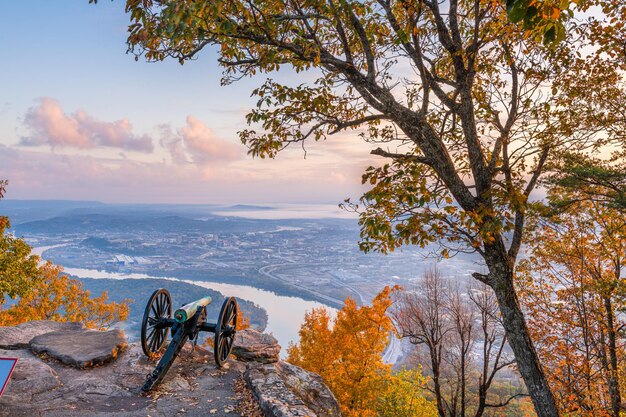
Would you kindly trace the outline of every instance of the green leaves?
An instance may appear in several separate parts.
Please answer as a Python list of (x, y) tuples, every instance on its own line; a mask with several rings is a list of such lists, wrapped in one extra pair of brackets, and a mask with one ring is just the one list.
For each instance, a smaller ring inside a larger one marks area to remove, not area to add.
[(40, 279), (38, 271), (38, 257), (31, 254), (31, 247), (22, 239), (16, 238), (11, 235), (5, 233), (10, 226), (8, 218), (0, 216), (0, 306), (4, 301), (6, 297), (13, 298), (25, 295), (30, 291), (36, 282)]
[[(10, 223), (8, 218), (4, 216), (0, 216), (0, 306), (3, 304), (7, 296), (11, 298), (19, 297), (29, 293), (34, 285), (41, 280), (38, 270), (38, 257), (31, 254), (31, 248), (23, 239), (17, 238), (5, 232), (10, 228)], [(8, 181), (4, 180), (0, 180), (0, 200), (4, 195)]]
[(510, 21), (516, 23), (522, 23), (522, 27), (526, 30), (535, 33), (535, 35), (543, 39), (544, 44), (549, 45), (558, 43), (564, 40), (566, 35), (565, 23), (572, 15), (572, 11), (570, 10), (571, 0), (506, 0), (506, 9)]
[(626, 213), (626, 168), (622, 165), (603, 160), (591, 158), (585, 155), (571, 153), (562, 155), (559, 161), (553, 169), (553, 173), (546, 179), (545, 184), (549, 187), (550, 214), (562, 212), (579, 202), (584, 201), (600, 203), (608, 207)]
[(527, 14), (531, 0), (507, 0), (507, 12), (510, 20), (515, 23), (519, 22), (525, 18)]

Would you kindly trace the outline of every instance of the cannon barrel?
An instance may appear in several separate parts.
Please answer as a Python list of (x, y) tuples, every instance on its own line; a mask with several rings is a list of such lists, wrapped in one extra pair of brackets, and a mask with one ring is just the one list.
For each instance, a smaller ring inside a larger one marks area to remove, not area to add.
[(205, 297), (185, 305), (176, 310), (174, 314), (174, 318), (177, 322), (182, 323), (186, 322), (187, 320), (195, 315), (199, 308), (208, 305), (212, 302), (212, 298), (209, 296)]

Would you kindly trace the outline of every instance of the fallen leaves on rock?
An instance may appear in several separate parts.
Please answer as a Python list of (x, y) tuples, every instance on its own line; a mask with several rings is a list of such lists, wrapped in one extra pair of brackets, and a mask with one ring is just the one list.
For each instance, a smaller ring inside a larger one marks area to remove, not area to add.
[(238, 394), (238, 403), (234, 410), (243, 417), (263, 417), (263, 416), (257, 402), (241, 376), (234, 382), (233, 387), (234, 392)]

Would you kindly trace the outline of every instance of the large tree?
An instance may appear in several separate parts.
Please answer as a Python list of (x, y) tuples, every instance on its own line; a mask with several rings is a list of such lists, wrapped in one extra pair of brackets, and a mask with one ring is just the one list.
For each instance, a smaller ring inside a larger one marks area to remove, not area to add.
[(538, 351), (544, 365), (550, 370), (549, 379), (563, 410), (582, 416), (608, 415), (619, 417), (623, 408), (620, 375), (623, 368), (624, 347), (620, 331), (625, 324), (621, 313), (626, 307), (626, 282), (623, 277), (626, 254), (626, 221), (623, 214), (603, 202), (587, 200), (587, 196), (595, 192), (587, 187), (573, 192), (556, 192), (550, 196), (561, 201), (565, 193), (569, 197), (568, 210), (555, 218), (542, 219), (535, 231), (528, 258), (520, 262), (519, 275), (522, 304), (531, 312), (529, 320), (533, 337), (538, 344)]
[[(558, 408), (532, 342), (514, 285), (514, 269), (523, 238), (527, 202), (550, 158), (564, 147), (575, 150), (591, 144), (598, 130), (576, 125), (566, 99), (557, 100), (578, 72), (573, 38), (546, 49), (540, 36), (528, 36), (522, 25), (510, 22), (504, 3), (490, 0), (240, 0), (218, 1), (176, 0), (126, 0), (131, 19), (128, 42), (131, 51), (150, 60), (177, 59), (182, 63), (196, 57), (205, 47), (217, 45), (226, 83), (257, 74), (274, 72), (284, 67), (307, 72), (315, 79), (293, 87), (268, 79), (252, 93), (260, 99), (246, 119), (263, 130), (245, 129), (239, 135), (254, 156), (271, 157), (290, 144), (322, 139), (341, 131), (359, 129), (366, 140), (385, 144), (371, 152), (391, 161), (381, 166), (369, 168), (363, 178), (373, 186), (360, 203), (363, 250), (389, 251), (404, 244), (442, 244), (444, 257), (459, 251), (477, 252), (484, 260), (486, 270), (473, 276), (494, 289), (508, 340), (539, 417), (559, 415)], [(580, 40), (584, 29), (594, 30), (594, 25), (571, 32)]]

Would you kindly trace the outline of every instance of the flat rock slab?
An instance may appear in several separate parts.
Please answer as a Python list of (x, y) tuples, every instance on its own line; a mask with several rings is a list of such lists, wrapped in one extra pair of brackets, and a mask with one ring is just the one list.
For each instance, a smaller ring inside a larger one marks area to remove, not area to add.
[(281, 348), (276, 339), (271, 334), (261, 333), (252, 329), (247, 329), (236, 333), (232, 354), (239, 360), (248, 362), (251, 361), (263, 363), (273, 363), (278, 362)]
[(108, 331), (82, 330), (65, 330), (47, 333), (33, 338), (30, 342), (30, 348), (34, 353), (45, 354), (62, 362), (80, 369), (88, 368), (115, 360), (127, 345), (125, 336), (122, 330), (117, 329)]
[(84, 329), (83, 323), (73, 323), (59, 322), (47, 320), (40, 321), (34, 321), (26, 322), (16, 326), (4, 327), (0, 327), (0, 349), (25, 349), (29, 347), (29, 343), (33, 338), (50, 332), (80, 330)]

